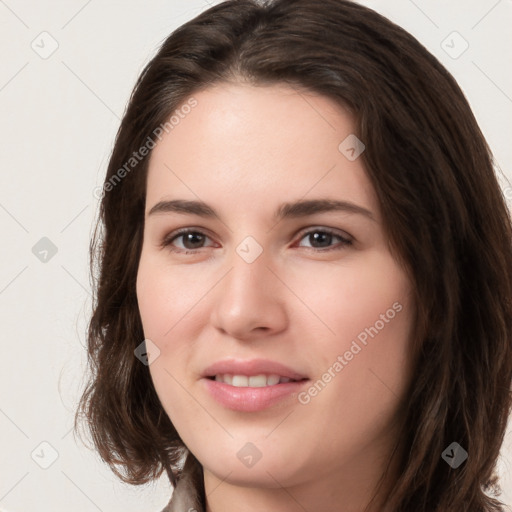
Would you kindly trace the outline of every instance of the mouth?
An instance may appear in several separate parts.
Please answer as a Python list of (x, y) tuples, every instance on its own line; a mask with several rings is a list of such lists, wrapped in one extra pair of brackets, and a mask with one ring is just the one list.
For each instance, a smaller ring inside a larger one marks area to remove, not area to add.
[(293, 400), (310, 379), (303, 374), (277, 362), (259, 359), (251, 360), (238, 360), (230, 359), (215, 363), (204, 371), (201, 379), (209, 396), (222, 406), (233, 411), (246, 412), (262, 411), (278, 404), (282, 407), (290, 406), (298, 402)]
[(219, 374), (207, 377), (208, 379), (223, 383), (235, 387), (251, 387), (258, 388), (293, 382), (298, 382), (302, 380), (308, 380), (306, 379), (294, 379), (276, 374), (272, 374), (266, 375), (267, 374), (253, 375), (252, 376), (237, 374), (239, 375), (227, 374)]

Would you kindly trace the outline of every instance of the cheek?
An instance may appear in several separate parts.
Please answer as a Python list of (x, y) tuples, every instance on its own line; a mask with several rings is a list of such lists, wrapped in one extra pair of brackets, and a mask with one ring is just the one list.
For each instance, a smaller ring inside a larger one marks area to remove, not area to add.
[(162, 343), (164, 339), (172, 337), (171, 333), (174, 327), (201, 298), (205, 291), (198, 285), (196, 281), (190, 282), (190, 275), (183, 277), (178, 268), (170, 269), (165, 263), (165, 259), (155, 257), (142, 251), (137, 277), (137, 299), (145, 335), (150, 339), (154, 338)]
[[(335, 453), (357, 453), (365, 445), (379, 438), (390, 426), (395, 418), (410, 381), (411, 321), (413, 317), (413, 305), (410, 300), (408, 279), (392, 260), (382, 256), (357, 271), (352, 268), (325, 276), (316, 283), (324, 283), (324, 293), (317, 293), (312, 309), (319, 311), (322, 319), (333, 330), (334, 334), (325, 329), (315, 342), (314, 347), (305, 347), (305, 357), (316, 362), (316, 374), (311, 386), (300, 398), (303, 405), (302, 415), (304, 424), (310, 421), (318, 435), (329, 437), (332, 442), (319, 445), (319, 450), (326, 461)], [(314, 418), (329, 418), (325, 426), (320, 427)]]
[(311, 311), (296, 322), (302, 322), (308, 330), (318, 332), (317, 341), (310, 346), (317, 351), (320, 345), (330, 354), (350, 349), (351, 340), (359, 338), (362, 344), (370, 339), (396, 339), (397, 345), (403, 337), (407, 337), (411, 314), (410, 295), (410, 283), (404, 270), (400, 268), (387, 251), (376, 250), (340, 264), (316, 268), (313, 281), (309, 271), (304, 270), (294, 283), (294, 290)]
[(306, 360), (316, 361), (316, 389), (311, 391), (318, 406), (330, 406), (343, 417), (343, 410), (350, 410), (364, 414), (391, 406), (406, 388), (409, 378), (412, 344), (411, 335), (413, 312), (409, 281), (405, 273), (387, 253), (374, 252), (352, 266), (340, 267), (315, 275), (315, 293), (308, 296), (308, 304), (318, 315), (322, 322), (310, 315), (309, 325), (319, 324), (322, 335), (317, 336), (314, 343), (303, 345)]
[(183, 390), (190, 385), (186, 371), (189, 367), (189, 361), (192, 353), (190, 340), (197, 338), (198, 323), (188, 321), (198, 310), (198, 304), (205, 291), (195, 281), (191, 283), (175, 268), (171, 273), (163, 262), (143, 252), (140, 260), (136, 285), (138, 305), (145, 337), (155, 343), (159, 350), (159, 356), (148, 367), (158, 395), (166, 411), (176, 428), (180, 430), (181, 421), (190, 422), (198, 413), (188, 394)]

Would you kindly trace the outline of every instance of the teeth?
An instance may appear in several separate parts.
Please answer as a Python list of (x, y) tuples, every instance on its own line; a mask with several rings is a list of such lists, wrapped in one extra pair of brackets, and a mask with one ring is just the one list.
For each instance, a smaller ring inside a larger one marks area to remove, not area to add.
[(251, 387), (263, 387), (267, 385), (267, 379), (265, 375), (259, 375), (257, 376), (250, 376), (248, 379), (248, 385)]
[(269, 386), (278, 384), (280, 381), (280, 377), (277, 375), (268, 375), (266, 381), (267, 379), (267, 385), (269, 385)]
[(248, 385), (249, 380), (247, 376), (239, 375), (234, 375), (232, 381), (232, 386), (237, 387), (247, 387)]
[(280, 383), (286, 383), (292, 381), (292, 379), (280, 376), (275, 374), (267, 375), (263, 374), (249, 377), (244, 375), (219, 374), (215, 376), (215, 381), (225, 383), (237, 387), (263, 387), (276, 385)]

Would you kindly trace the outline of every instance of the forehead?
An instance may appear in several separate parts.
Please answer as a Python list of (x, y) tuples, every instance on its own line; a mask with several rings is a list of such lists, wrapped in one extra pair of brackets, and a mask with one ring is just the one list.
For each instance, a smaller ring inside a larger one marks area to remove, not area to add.
[(170, 195), (197, 199), (197, 197), (222, 201), (234, 196), (254, 205), (254, 201), (302, 197), (308, 194), (349, 198), (375, 210), (375, 198), (361, 159), (350, 161), (339, 148), (340, 144), (355, 132), (354, 120), (348, 111), (328, 98), (284, 85), (262, 86), (223, 83), (193, 94), (195, 106), (179, 116), (179, 121), (166, 133), (153, 149), (148, 170), (147, 193), (148, 203)]

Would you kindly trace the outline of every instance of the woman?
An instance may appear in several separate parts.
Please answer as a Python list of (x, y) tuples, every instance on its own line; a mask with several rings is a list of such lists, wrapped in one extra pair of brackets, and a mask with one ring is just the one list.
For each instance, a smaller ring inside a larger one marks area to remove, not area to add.
[(176, 489), (166, 511), (278, 510), (283, 511), (503, 511), (502, 504), (490, 494), (498, 491), (496, 464), (511, 406), (512, 358), (512, 266), (510, 218), (493, 169), (492, 156), (468, 104), (451, 75), (412, 36), (377, 13), (347, 0), (228, 1), (214, 6), (173, 32), (141, 74), (118, 132), (102, 193), (100, 228), (91, 246), (92, 268), (99, 267), (95, 307), (89, 328), (89, 354), (92, 376), (76, 418), (85, 417), (100, 455), (125, 482), (142, 485), (166, 472)]

